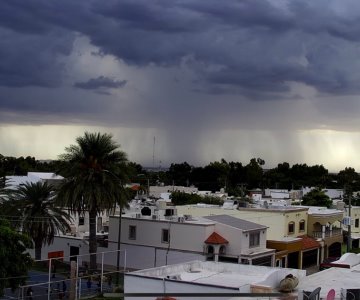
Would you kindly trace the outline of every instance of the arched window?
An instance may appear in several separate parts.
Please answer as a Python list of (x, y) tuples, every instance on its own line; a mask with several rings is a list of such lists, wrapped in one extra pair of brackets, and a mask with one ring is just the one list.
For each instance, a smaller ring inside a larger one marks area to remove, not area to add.
[(219, 250), (219, 254), (221, 255), (225, 255), (226, 253), (226, 247), (225, 246), (221, 246)]
[(276, 267), (281, 267), (281, 261), (282, 260), (278, 259), (276, 261)]
[(214, 247), (210, 245), (207, 247), (207, 253), (209, 254), (213, 254), (214, 252)]
[(207, 255), (206, 256), (206, 260), (211, 261), (215, 259), (215, 255), (214, 254), (215, 250), (213, 246), (212, 245), (208, 245), (206, 248)]
[(289, 222), (288, 227), (288, 234), (294, 234), (295, 232), (295, 223), (293, 222)]
[(300, 220), (299, 225), (299, 230), (300, 232), (304, 232), (305, 230), (305, 220)]

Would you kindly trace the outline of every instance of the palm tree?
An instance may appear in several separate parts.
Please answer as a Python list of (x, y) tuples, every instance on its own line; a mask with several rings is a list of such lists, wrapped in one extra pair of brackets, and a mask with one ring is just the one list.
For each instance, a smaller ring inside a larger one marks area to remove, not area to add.
[(41, 250), (43, 245), (52, 244), (55, 235), (59, 233), (64, 233), (70, 229), (69, 223), (71, 220), (70, 216), (60, 208), (55, 205), (54, 190), (53, 186), (43, 182), (31, 183), (27, 182), (14, 190), (7, 190), (7, 196), (2, 204), (4, 213), (9, 216), (9, 218), (14, 226), (21, 230), (23, 234), (27, 234), (33, 240), (35, 248), (35, 259), (40, 260), (41, 258)]
[(105, 211), (113, 211), (118, 203), (121, 209), (127, 202), (127, 198), (122, 183), (125, 180), (127, 160), (125, 152), (119, 150), (119, 145), (114, 142), (111, 134), (91, 133), (85, 132), (84, 136), (78, 137), (76, 140), (77, 144), (66, 148), (66, 152), (60, 156), (63, 165), (59, 173), (67, 179), (60, 185), (57, 196), (59, 202), (63, 207), (67, 207), (72, 213), (89, 213), (89, 239), (90, 269), (94, 270), (97, 268), (96, 255), (91, 255), (97, 253), (96, 228), (96, 219), (98, 214)]

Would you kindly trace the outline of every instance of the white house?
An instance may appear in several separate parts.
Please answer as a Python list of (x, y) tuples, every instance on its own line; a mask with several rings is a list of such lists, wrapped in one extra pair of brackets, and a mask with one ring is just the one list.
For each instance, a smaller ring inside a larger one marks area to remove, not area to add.
[[(174, 207), (166, 207), (164, 215), (160, 213), (161, 209), (154, 214), (151, 208), (145, 209), (140, 213), (126, 214), (122, 216), (121, 227), (121, 248), (127, 252), (127, 267), (139, 269), (189, 261), (194, 259), (201, 260), (230, 261), (240, 263), (274, 266), (275, 250), (266, 248), (266, 235), (267, 227), (262, 225), (225, 215), (193, 218), (189, 216), (178, 216)], [(109, 250), (117, 248), (119, 221), (119, 216), (110, 216), (110, 220), (108, 246)]]

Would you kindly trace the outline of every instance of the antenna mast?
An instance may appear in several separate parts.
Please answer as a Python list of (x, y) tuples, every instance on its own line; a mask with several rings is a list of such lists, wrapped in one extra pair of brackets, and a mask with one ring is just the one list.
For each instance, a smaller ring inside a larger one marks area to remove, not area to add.
[(155, 167), (155, 137), (154, 135), (153, 142), (153, 165), (152, 166), (154, 170)]

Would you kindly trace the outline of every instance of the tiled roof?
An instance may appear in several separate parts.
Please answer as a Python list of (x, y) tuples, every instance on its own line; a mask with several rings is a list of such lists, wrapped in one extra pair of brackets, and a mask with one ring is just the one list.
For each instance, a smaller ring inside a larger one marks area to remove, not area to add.
[(320, 247), (320, 243), (318, 242), (314, 239), (305, 235), (301, 236), (298, 237), (301, 238), (302, 246), (302, 250), (304, 250), (318, 248)]
[(140, 189), (140, 185), (134, 185), (129, 188), (134, 191), (139, 191)]
[(228, 242), (227, 240), (217, 233), (215, 232), (214, 232), (206, 239), (205, 243), (210, 244), (227, 244)]

